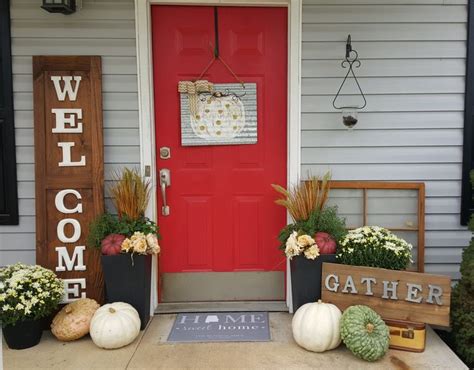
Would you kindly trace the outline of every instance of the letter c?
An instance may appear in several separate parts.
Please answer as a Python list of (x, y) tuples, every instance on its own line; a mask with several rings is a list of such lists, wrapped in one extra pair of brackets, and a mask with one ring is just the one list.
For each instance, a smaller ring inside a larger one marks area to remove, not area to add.
[(55, 205), (58, 211), (59, 211), (65, 214), (78, 213), (82, 213), (83, 211), (82, 204), (83, 203), (79, 202), (75, 208), (67, 208), (64, 204), (64, 198), (69, 194), (73, 194), (78, 200), (82, 199), (82, 198), (79, 192), (73, 189), (65, 189), (58, 192), (55, 198)]

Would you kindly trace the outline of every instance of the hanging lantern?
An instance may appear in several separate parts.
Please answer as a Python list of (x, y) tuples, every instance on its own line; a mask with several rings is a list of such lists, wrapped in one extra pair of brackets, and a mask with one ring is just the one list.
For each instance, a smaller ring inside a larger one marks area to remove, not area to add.
[(55, 13), (70, 14), (74, 13), (76, 10), (76, 1), (74, 0), (43, 0), (41, 8), (42, 8), (51, 13)]
[[(346, 52), (345, 59), (341, 62), (341, 66), (348, 69), (346, 74), (333, 101), (333, 105), (335, 109), (341, 110), (343, 124), (350, 129), (354, 127), (358, 121), (358, 111), (362, 109), (367, 105), (367, 101), (356, 76), (353, 68), (359, 68), (361, 65), (357, 51), (352, 48), (350, 35), (348, 35), (346, 46)], [(360, 94), (363, 100), (363, 104), (359, 105), (342, 105), (336, 104), (336, 100), (337, 100), (347, 79), (352, 77), (354, 79)]]

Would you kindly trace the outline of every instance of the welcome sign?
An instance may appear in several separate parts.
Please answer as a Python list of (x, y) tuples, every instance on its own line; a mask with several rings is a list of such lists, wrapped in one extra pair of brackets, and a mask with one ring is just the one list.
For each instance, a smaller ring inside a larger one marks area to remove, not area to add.
[(342, 310), (352, 305), (366, 305), (372, 308), (385, 319), (403, 320), (445, 326), (449, 326), (449, 319), (451, 292), (451, 279), (447, 276), (426, 274), (422, 273), (338, 264), (324, 263), (321, 282), (322, 300), (328, 303), (332, 303)]
[(101, 302), (103, 298), (103, 282), (99, 251), (87, 250), (85, 242), (89, 223), (94, 217), (103, 212), (103, 154), (101, 76), (101, 57), (73, 56), (62, 57), (52, 56), (34, 56), (33, 61), (34, 95), (35, 167), (36, 197), (36, 257), (37, 263), (54, 271), (65, 283), (64, 303), (87, 297)]

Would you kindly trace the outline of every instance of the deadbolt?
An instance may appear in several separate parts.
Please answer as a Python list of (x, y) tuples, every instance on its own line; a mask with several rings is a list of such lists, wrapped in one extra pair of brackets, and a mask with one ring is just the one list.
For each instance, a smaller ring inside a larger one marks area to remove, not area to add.
[(168, 147), (161, 147), (160, 150), (160, 159), (169, 159), (171, 156), (170, 152), (170, 148)]

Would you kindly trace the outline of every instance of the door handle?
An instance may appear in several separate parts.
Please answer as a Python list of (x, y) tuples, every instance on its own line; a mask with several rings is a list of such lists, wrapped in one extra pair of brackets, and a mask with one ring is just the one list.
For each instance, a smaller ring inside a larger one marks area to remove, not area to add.
[(166, 192), (166, 188), (170, 186), (171, 185), (170, 174), (170, 170), (165, 168), (164, 168), (159, 171), (160, 177), (160, 183), (162, 198), (163, 203), (162, 210), (162, 215), (167, 217), (170, 213), (170, 208), (167, 204)]

